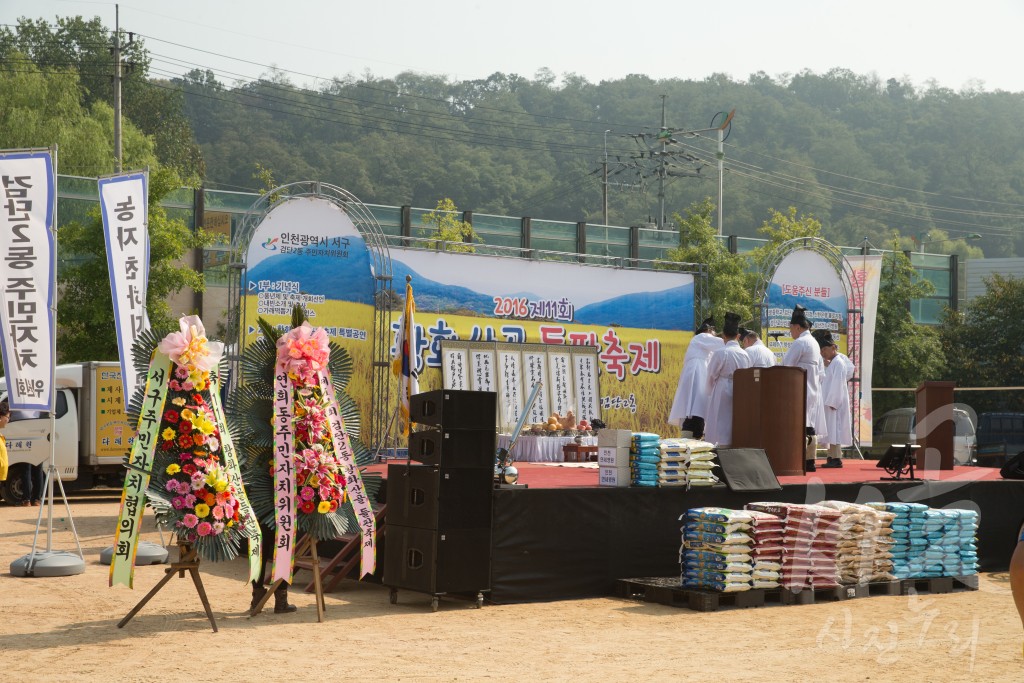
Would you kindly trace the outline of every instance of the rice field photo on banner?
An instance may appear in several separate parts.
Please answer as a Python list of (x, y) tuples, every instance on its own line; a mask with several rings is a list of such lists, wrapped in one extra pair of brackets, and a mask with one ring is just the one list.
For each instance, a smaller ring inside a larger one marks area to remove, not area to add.
[[(391, 248), (393, 283), (403, 283), (409, 274), (416, 302), (414, 353), (420, 373), (420, 392), (441, 388), (440, 341), (444, 339), (599, 346), (601, 410), (606, 423), (618, 428), (667, 433), (673, 430), (666, 423), (687, 346), (694, 330), (694, 280), (691, 274), (669, 271), (628, 270), (554, 261), (533, 261), (472, 254)], [(246, 280), (243, 284), (244, 345), (257, 338), (257, 316), (279, 326), (288, 325), (293, 305), (302, 304), (312, 325), (325, 327), (330, 338), (351, 353), (355, 372), (348, 390), (367, 423), (372, 405), (371, 386), (374, 283), (370, 256), (365, 242), (349, 216), (329, 199), (292, 198), (274, 207), (256, 228), (248, 246)], [(405, 293), (397, 286), (392, 299), (392, 355)]]

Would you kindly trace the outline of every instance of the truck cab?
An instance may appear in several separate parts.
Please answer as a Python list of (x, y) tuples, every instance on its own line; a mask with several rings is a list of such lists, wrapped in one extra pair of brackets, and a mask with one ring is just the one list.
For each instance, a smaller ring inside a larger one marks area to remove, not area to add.
[[(120, 366), (113, 362), (90, 362), (57, 366), (55, 374), (54, 433), (54, 462), (62, 482), (69, 488), (83, 488), (101, 484), (117, 485), (123, 478), (123, 458), (130, 448), (133, 435), (124, 412), (124, 403), (121, 397)], [(51, 452), (50, 430), (51, 419), (48, 411), (12, 410), (10, 422), (4, 430), (9, 458), (8, 479), (0, 484), (0, 495), (8, 502), (16, 503), (26, 500), (22, 482), (25, 469), (34, 465), (48, 466)], [(0, 377), (0, 399), (7, 396), (5, 380)]]

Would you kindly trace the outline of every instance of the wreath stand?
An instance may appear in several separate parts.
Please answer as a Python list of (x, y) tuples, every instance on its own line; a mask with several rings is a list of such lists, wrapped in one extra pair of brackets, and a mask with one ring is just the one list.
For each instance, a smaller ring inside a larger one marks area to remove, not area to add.
[(184, 578), (185, 572), (188, 571), (196, 588), (214, 632), (219, 631), (199, 573), (200, 558), (196, 549), (189, 543), (178, 541), (179, 557), (178, 562), (172, 562), (169, 567), (165, 569), (165, 575), (135, 607), (117, 624), (117, 628), (122, 628), (171, 580), (176, 572), (180, 578)]
[[(312, 535), (306, 534), (297, 542), (294, 563), (301, 566), (307, 567), (313, 572), (313, 585), (316, 596), (317, 616), (320, 623), (324, 622), (325, 606), (323, 587), (321, 577), (320, 564), (317, 552), (317, 541)], [(285, 581), (278, 578), (271, 586), (267, 592), (250, 612), (250, 616), (255, 616), (260, 613), (273, 594)]]

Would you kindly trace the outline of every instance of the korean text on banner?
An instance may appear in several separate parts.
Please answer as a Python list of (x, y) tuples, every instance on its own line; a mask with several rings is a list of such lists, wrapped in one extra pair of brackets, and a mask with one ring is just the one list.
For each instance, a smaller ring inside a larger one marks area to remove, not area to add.
[(135, 371), (131, 352), (133, 340), (148, 327), (145, 307), (149, 271), (148, 203), (148, 173), (135, 172), (99, 179), (98, 184), (108, 268), (125, 400), (130, 400), (136, 390), (139, 379)]
[(53, 157), (48, 150), (22, 152), (0, 152), (0, 189), (2, 195), (0, 216), (0, 337), (11, 409), (51, 410), (53, 399), (55, 313), (54, 302), (55, 248), (54, 222), (56, 179)]
[(414, 319), (415, 305), (411, 283), (407, 281), (406, 286), (406, 295), (404, 312), (399, 322), (398, 338), (395, 346), (398, 356), (393, 363), (393, 370), (399, 378), (400, 415), (402, 426), (402, 435), (408, 437), (410, 429), (410, 400), (412, 395), (419, 393), (418, 384), (417, 357), (414, 353), (416, 329)]

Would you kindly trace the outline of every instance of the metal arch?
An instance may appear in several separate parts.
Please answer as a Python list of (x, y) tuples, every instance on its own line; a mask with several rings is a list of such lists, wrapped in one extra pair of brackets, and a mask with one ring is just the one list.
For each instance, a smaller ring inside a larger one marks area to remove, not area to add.
[[(851, 409), (860, 403), (862, 396), (860, 365), (862, 339), (863, 313), (862, 309), (851, 306), (853, 302), (863, 302), (863, 283), (855, 276), (848, 257), (828, 241), (817, 237), (803, 237), (789, 240), (779, 245), (771, 254), (759, 275), (755, 297), (761, 312), (760, 321), (763, 326), (767, 295), (770, 283), (778, 266), (784, 258), (794, 252), (808, 250), (822, 255), (830, 262), (840, 276), (846, 291), (848, 304), (847, 317), (847, 340), (854, 340), (852, 345), (848, 344), (848, 354), (858, 371), (850, 382), (853, 386), (857, 402), (851, 402)], [(855, 411), (850, 420), (854, 430), (854, 444), (859, 454), (861, 441), (860, 422)]]
[(228, 338), (236, 339), (236, 352), (229, 357), (235, 383), (240, 379), (239, 365), (243, 336), (247, 321), (243, 318), (241, 299), (247, 272), (246, 253), (256, 229), (268, 213), (279, 205), (297, 198), (315, 197), (328, 199), (348, 215), (364, 240), (371, 255), (371, 267), (374, 280), (374, 324), (371, 332), (372, 364), (372, 402), (369, 434), (361, 434), (363, 442), (374, 446), (381, 440), (387, 427), (390, 399), (390, 366), (389, 359), (393, 270), (390, 254), (384, 233), (371, 211), (354, 195), (340, 187), (317, 181), (301, 181), (280, 186), (260, 196), (246, 212), (242, 224), (232, 237), (229, 267), (238, 272), (237, 277), (229, 278), (228, 297)]

